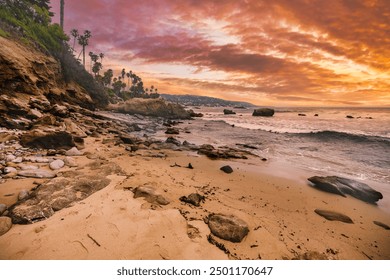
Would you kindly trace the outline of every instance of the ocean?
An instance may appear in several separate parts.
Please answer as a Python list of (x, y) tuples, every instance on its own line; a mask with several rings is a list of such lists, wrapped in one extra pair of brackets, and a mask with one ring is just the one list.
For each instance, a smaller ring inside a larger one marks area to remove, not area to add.
[[(231, 140), (240, 140), (248, 144), (252, 144), (259, 149), (258, 153), (265, 157), (276, 157), (289, 163), (294, 166), (298, 166), (310, 170), (331, 174), (344, 175), (362, 180), (371, 180), (390, 185), (390, 108), (276, 108), (274, 117), (252, 117), (253, 109), (232, 109), (237, 113), (233, 115), (224, 115), (222, 108), (204, 108), (200, 110), (204, 115), (203, 120), (226, 123), (235, 127), (245, 129), (240, 131), (230, 130), (231, 135), (224, 135), (221, 139), (226, 139), (231, 145)], [(263, 132), (268, 132), (266, 137)]]
[[(357, 180), (366, 183), (381, 192), (385, 197), (380, 203), (390, 212), (390, 108), (276, 108), (274, 117), (252, 117), (253, 108), (244, 109), (228, 108), (235, 111), (236, 115), (224, 115), (222, 107), (197, 107), (192, 109), (196, 112), (201, 112), (205, 116), (189, 121), (184, 121), (178, 126), (183, 132), (173, 136), (181, 141), (186, 140), (197, 145), (210, 144), (216, 147), (223, 146), (229, 146), (247, 150), (261, 158), (266, 158), (273, 174), (297, 179), (298, 174), (304, 174), (308, 176), (328, 176), (335, 175)], [(156, 123), (154, 128), (146, 134), (163, 140), (167, 138), (164, 127)]]

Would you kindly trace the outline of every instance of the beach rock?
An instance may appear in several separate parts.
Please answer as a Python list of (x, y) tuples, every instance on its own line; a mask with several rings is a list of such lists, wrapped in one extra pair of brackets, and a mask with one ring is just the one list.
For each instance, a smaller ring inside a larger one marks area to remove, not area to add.
[(64, 118), (69, 116), (69, 112), (67, 107), (62, 105), (56, 104), (51, 108), (50, 112), (54, 115), (57, 116)]
[(165, 134), (179, 134), (179, 129), (170, 127), (171, 128), (168, 128), (165, 132)]
[(28, 224), (43, 220), (48, 218), (54, 214), (54, 212), (52, 208), (44, 202), (38, 204), (34, 204), (27, 200), (26, 199), (26, 203), (22, 205), (24, 206), (11, 208), (8, 215), (12, 220), (12, 224)]
[(349, 223), (353, 224), (353, 222), (351, 218), (343, 214), (333, 211), (327, 210), (315, 209), (314, 212), (328, 220), (333, 221), (340, 221), (345, 223)]
[(234, 114), (235, 114), (237, 113), (232, 110), (226, 109), (224, 109), (223, 112), (225, 115)]
[(314, 114), (315, 117), (318, 117), (320, 115), (318, 114)]
[(347, 115), (346, 118), (353, 119), (354, 117), (350, 115)]
[(205, 199), (205, 197), (197, 193), (192, 193), (187, 197), (188, 196), (183, 196), (179, 198), (180, 201), (191, 204), (198, 207), (202, 201), (203, 203)]
[(20, 142), (22, 146), (31, 148), (54, 149), (68, 149), (75, 146), (75, 143), (72, 135), (67, 132), (63, 131), (55, 132), (44, 132), (40, 130), (33, 130), (26, 133), (21, 136), (21, 140)]
[(142, 143), (142, 140), (139, 138), (134, 136), (128, 135), (126, 135), (122, 134), (121, 136), (120, 134), (120, 139), (126, 144), (137, 144)]
[(57, 175), (54, 172), (40, 169), (36, 169), (38, 170), (24, 170), (20, 171), (17, 173), (19, 176), (37, 178), (53, 178)]
[(0, 217), (0, 236), (4, 235), (6, 233), (12, 228), (12, 220), (8, 217)]
[(84, 153), (80, 151), (75, 147), (74, 147), (70, 149), (65, 152), (65, 155), (68, 156), (80, 156), (84, 154)]
[(16, 156), (12, 154), (8, 154), (7, 156), (6, 154), (5, 161), (7, 162), (11, 162), (16, 159)]
[(38, 125), (45, 126), (52, 126), (56, 125), (57, 122), (56, 117), (50, 114), (45, 114), (47, 115), (44, 115), (40, 118), (34, 122), (34, 126), (40, 126)]
[(227, 147), (222, 147), (218, 149), (214, 148), (213, 146), (208, 144), (204, 144), (199, 147), (198, 152), (199, 154), (203, 154), (212, 159), (220, 159), (218, 158), (227, 159), (232, 158), (243, 159), (247, 159), (246, 155), (251, 153), (241, 150), (239, 150)]
[(162, 195), (157, 193), (155, 189), (153, 187), (145, 186), (138, 186), (134, 191), (134, 198), (143, 197), (144, 197), (147, 202), (155, 204), (156, 203), (162, 205), (166, 205), (170, 203), (168, 199), (167, 199), (163, 196)]
[(308, 251), (302, 254), (300, 254), (296, 257), (292, 259), (294, 260), (328, 260), (326, 254), (317, 252), (318, 251)]
[(84, 131), (83, 129), (82, 129), (70, 119), (68, 118), (63, 120), (66, 128), (66, 131), (74, 136), (81, 137), (79, 138), (83, 138), (87, 137), (87, 135)]
[(0, 216), (4, 214), (3, 213), (7, 210), (7, 206), (4, 204), (0, 204)]
[(383, 228), (386, 230), (390, 230), (390, 226), (387, 225), (381, 222), (377, 221), (373, 221), (374, 224)]
[(298, 116), (306, 116), (306, 114), (300, 113), (298, 113)]
[(181, 142), (175, 138), (171, 136), (172, 137), (168, 137), (165, 142), (167, 143), (171, 143), (177, 146), (180, 146), (181, 144)]
[(197, 113), (192, 110), (188, 110), (188, 112), (190, 115), (190, 117), (202, 117), (205, 116), (201, 113)]
[(61, 169), (65, 164), (64, 161), (63, 161), (59, 159), (52, 161), (49, 165), (50, 169), (55, 170)]
[(18, 200), (22, 200), (28, 197), (29, 195), (29, 191), (27, 190), (21, 190), (18, 195)]
[(38, 156), (34, 156), (30, 157), (26, 157), (25, 160), (30, 162), (37, 163), (49, 163), (49, 158)]
[(379, 192), (373, 189), (366, 184), (353, 180), (341, 177), (335, 176), (319, 177), (321, 176), (314, 176), (307, 179), (314, 184), (314, 187), (327, 192), (338, 194), (346, 198), (346, 195), (350, 195), (360, 200), (373, 204), (377, 202), (378, 200), (383, 198), (383, 195)]
[(31, 108), (33, 108), (37, 109), (41, 111), (49, 111), (51, 106), (50, 102), (46, 99), (43, 99), (34, 97), (30, 97), (29, 102), (30, 103), (28, 103)]
[(13, 223), (26, 224), (46, 219), (54, 214), (54, 212), (69, 206), (74, 202), (82, 200), (99, 190), (107, 186), (111, 181), (103, 176), (97, 175), (92, 176), (78, 175), (76, 173), (70, 178), (56, 178), (44, 184), (38, 186), (35, 190), (31, 192), (28, 198), (9, 207), (8, 216), (12, 218)]
[(275, 112), (274, 109), (266, 108), (262, 108), (258, 109), (255, 109), (252, 115), (253, 116), (260, 116), (269, 117), (273, 116)]
[(13, 160), (11, 161), (14, 163), (19, 163), (23, 162), (23, 158), (22, 157), (18, 157)]
[(4, 173), (7, 174), (12, 173), (16, 173), (17, 171), (17, 169), (13, 167), (5, 167), (4, 169)]
[(134, 115), (138, 115), (160, 117), (170, 119), (190, 119), (190, 114), (186, 111), (182, 105), (168, 102), (162, 99), (150, 99), (132, 98), (123, 103), (117, 104), (112, 104), (108, 106), (108, 109), (116, 111), (122, 113)]
[(229, 174), (233, 172), (233, 169), (228, 165), (222, 167), (219, 169), (228, 174)]
[(40, 168), (38, 166), (32, 165), (20, 164), (19, 167), (21, 170), (36, 170)]
[(66, 158), (65, 156), (64, 163), (65, 165), (71, 167), (76, 167), (78, 166), (77, 162), (74, 158), (67, 156)]
[(232, 215), (214, 214), (210, 214), (208, 217), (208, 225), (212, 233), (219, 238), (233, 242), (241, 242), (244, 237), (248, 234), (249, 228), (246, 222)]

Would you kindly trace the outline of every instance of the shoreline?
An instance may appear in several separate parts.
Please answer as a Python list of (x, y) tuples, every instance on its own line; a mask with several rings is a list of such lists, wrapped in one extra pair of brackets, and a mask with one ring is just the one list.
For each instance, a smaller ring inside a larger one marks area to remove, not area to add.
[[(291, 179), (270, 175), (270, 162), (262, 162), (259, 158), (219, 160), (212, 160), (191, 151), (177, 151), (162, 149), (143, 149), (133, 152), (127, 152), (125, 144), (115, 144), (116, 134), (100, 138), (85, 137), (84, 156), (75, 157), (79, 167), (69, 168), (59, 173), (78, 172), (93, 175), (100, 171), (87, 169), (89, 165), (100, 160), (120, 167), (123, 173), (107, 175), (112, 180), (108, 186), (86, 198), (75, 203), (70, 207), (62, 209), (46, 220), (27, 225), (14, 225), (7, 233), (0, 237), (0, 259), (192, 259), (351, 259), (390, 259), (389, 232), (373, 223), (374, 219), (390, 225), (390, 215), (377, 206), (368, 204), (351, 197), (346, 198), (314, 189), (305, 182), (304, 174), (298, 179)], [(245, 221), (249, 227), (249, 233), (240, 244), (213, 237), (219, 244), (223, 244), (226, 250), (221, 250), (207, 241), (210, 231), (204, 220), (209, 213), (232, 214)], [(134, 198), (131, 190), (139, 186), (152, 186), (171, 202), (167, 206), (148, 202), (143, 198)], [(347, 215), (353, 220), (354, 224), (326, 220), (313, 211), (318, 208), (337, 211)], [(207, 198), (198, 208), (182, 202), (178, 199), (191, 193), (199, 193)], [(234, 169), (232, 174), (221, 172), (220, 167), (228, 164)], [(3, 202), (4, 194), (11, 186), (0, 188), (0, 198)], [(23, 179), (32, 186), (35, 179)], [(194, 169), (185, 168), (190, 162)], [(20, 182), (19, 179), (6, 182)]]

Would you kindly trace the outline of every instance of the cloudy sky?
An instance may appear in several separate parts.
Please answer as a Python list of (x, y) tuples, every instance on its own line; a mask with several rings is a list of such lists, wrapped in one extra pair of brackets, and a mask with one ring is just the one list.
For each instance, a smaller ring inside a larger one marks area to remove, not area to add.
[[(203, 0), (65, 0), (65, 32), (75, 28), (82, 32), (87, 29), (93, 32), (88, 51), (102, 52), (106, 55), (103, 62), (105, 69), (112, 68), (118, 72), (123, 68), (133, 71), (142, 77), (146, 86), (154, 85), (162, 93), (207, 95), (233, 100), (244, 100), (260, 105), (285, 106), (390, 106), (390, 0)], [(58, 22), (59, 0), (51, 0), (52, 10), (56, 15), (53, 21)]]

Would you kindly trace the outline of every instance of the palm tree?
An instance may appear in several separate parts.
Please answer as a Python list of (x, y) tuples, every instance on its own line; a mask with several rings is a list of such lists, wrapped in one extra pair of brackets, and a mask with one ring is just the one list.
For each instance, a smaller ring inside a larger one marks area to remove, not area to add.
[(64, 30), (64, 0), (61, 0), (60, 3), (60, 25), (63, 30)]
[(79, 34), (77, 29), (73, 29), (71, 30), (71, 34), (74, 38), (73, 42), (73, 46), (72, 48), (74, 52), (74, 50), (77, 37), (78, 39)]
[(83, 65), (85, 69), (85, 47), (88, 45), (89, 39), (91, 36), (91, 32), (89, 30), (85, 30), (83, 35), (80, 35), (78, 38), (78, 42), (82, 47), (83, 61)]
[(126, 76), (128, 79), (127, 86), (129, 89), (129, 82), (131, 75), (129, 71), (127, 74), (126, 72)]
[(101, 64), (103, 65), (103, 61), (104, 55), (103, 53), (100, 53), (99, 56), (101, 60)]

